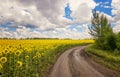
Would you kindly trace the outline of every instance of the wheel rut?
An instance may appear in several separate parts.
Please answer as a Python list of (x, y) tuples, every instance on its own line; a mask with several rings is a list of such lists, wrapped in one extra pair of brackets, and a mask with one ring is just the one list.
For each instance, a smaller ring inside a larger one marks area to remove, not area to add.
[(85, 50), (86, 46), (78, 46), (80, 47), (75, 47), (64, 52), (58, 59), (53, 67), (53, 69), (52, 69), (50, 74), (49, 77), (118, 77), (113, 71), (106, 68), (98, 64), (93, 61), (84, 53), (84, 48)]

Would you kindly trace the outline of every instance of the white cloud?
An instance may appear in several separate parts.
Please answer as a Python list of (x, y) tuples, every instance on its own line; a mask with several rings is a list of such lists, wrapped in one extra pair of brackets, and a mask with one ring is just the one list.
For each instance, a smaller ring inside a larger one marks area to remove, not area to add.
[(103, 12), (102, 13), (101, 11), (100, 16), (104, 14), (107, 18), (110, 23), (111, 23), (115, 22), (114, 18), (111, 16)]
[(112, 11), (113, 14), (116, 15), (114, 18), (115, 23), (116, 21), (116, 26), (113, 28), (114, 32), (120, 32), (120, 0), (113, 0), (112, 3), (112, 5), (114, 8)]
[(1, 28), (0, 26), (0, 38), (11, 38), (12, 36), (12, 34), (11, 33), (6, 31), (8, 29), (6, 28)]
[(72, 17), (75, 18), (74, 22), (85, 23), (83, 24), (90, 23), (90, 18), (91, 20), (92, 11), (91, 13), (92, 10), (96, 5), (94, 1), (92, 0), (73, 0), (75, 1), (71, 0), (70, 4), (71, 2), (71, 9), (73, 10)]
[[(81, 32), (80, 32), (75, 28), (71, 30), (70, 29), (60, 28), (56, 28), (56, 30), (58, 33), (57, 37), (60, 38), (68, 38), (77, 39), (81, 38), (79, 39), (91, 38), (91, 37), (88, 33), (89, 29), (88, 31), (88, 27), (87, 24), (83, 24), (82, 26), (84, 30)], [(61, 33), (62, 33), (62, 34), (61, 35)]]
[(104, 6), (104, 8), (111, 8), (111, 6)]
[[(9, 28), (13, 27), (16, 28), (16, 31), (12, 31), (10, 32), (5, 30), (1, 26), (2, 32), (0, 32), (0, 37), (11, 37), (20, 38), (37, 37), (51, 37), (68, 38), (74, 38), (74, 39), (78, 38), (82, 38), (89, 37), (88, 30), (87, 31), (87, 26), (84, 27), (84, 24), (83, 26), (85, 29), (85, 31), (81, 33), (79, 32), (75, 29), (73, 31), (67, 30), (67, 27), (72, 24), (75, 23), (87, 24), (90, 23), (91, 13), (91, 9), (93, 9), (96, 5), (93, 0), (68, 0), (47, 0), (0, 0), (0, 23), (3, 24), (9, 21), (13, 22), (11, 23), (13, 24), (9, 26)], [(67, 3), (70, 3), (71, 10), (73, 11), (72, 15), (75, 19), (76, 20), (72, 21), (68, 19), (63, 17), (64, 13), (64, 7), (65, 7)], [(30, 28), (36, 28), (37, 30), (37, 31), (32, 29)], [(29, 26), (27, 25), (30, 24)], [(44, 32), (39, 32), (42, 31)], [(32, 27), (31, 26), (32, 24)]]
[(120, 21), (117, 21), (116, 25), (117, 26), (113, 27), (114, 32), (116, 33), (120, 32)]

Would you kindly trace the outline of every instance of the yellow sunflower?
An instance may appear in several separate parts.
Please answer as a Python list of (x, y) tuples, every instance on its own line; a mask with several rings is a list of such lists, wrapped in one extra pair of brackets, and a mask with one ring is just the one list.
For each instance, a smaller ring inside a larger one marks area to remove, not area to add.
[(4, 51), (4, 54), (8, 54), (9, 52), (8, 48), (7, 50), (6, 48)]
[(18, 49), (15, 53), (16, 56), (20, 56), (21, 55), (21, 51), (19, 50)]
[(5, 57), (1, 57), (0, 60), (1, 63), (6, 63), (7, 62), (7, 58)]
[(23, 63), (21, 61), (17, 61), (17, 65), (18, 67), (22, 67)]
[(1, 57), (3, 55), (1, 51), (0, 54)]
[(24, 57), (27, 59), (30, 57), (28, 55)]
[(42, 53), (42, 56), (44, 56), (44, 53)]
[(1, 63), (0, 66), (0, 70), (3, 68)]

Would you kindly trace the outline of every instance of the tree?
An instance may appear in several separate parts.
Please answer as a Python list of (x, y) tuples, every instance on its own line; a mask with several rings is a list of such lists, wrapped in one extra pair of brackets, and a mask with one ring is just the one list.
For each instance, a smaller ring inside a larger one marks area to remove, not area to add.
[(104, 29), (111, 30), (110, 24), (109, 24), (107, 19), (104, 15), (103, 13), (100, 17), (99, 12), (98, 14), (95, 10), (93, 13), (93, 18), (91, 20), (92, 25), (93, 26), (89, 27), (90, 32), (89, 33), (96, 38), (103, 37), (105, 33), (106, 30)]
[(98, 14), (95, 10), (93, 13), (93, 18), (92, 16), (91, 22), (92, 26), (90, 27), (89, 28), (89, 32), (90, 30), (89, 34), (91, 34), (95, 39), (96, 46), (103, 49), (110, 50), (114, 50), (116, 47), (116, 41), (115, 36), (111, 27), (110, 22), (109, 24), (108, 20), (104, 14), (100, 15), (99, 16), (99, 12)]

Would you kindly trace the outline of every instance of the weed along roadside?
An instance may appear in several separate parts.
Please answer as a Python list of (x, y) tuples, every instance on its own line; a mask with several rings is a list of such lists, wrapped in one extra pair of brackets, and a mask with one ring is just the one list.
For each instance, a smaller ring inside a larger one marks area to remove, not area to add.
[(120, 75), (120, 54), (119, 56), (118, 51), (113, 51), (115, 52), (111, 51), (107, 51), (95, 48), (95, 46), (93, 45), (88, 46), (85, 50), (86, 54), (92, 59), (96, 62), (108, 68), (113, 70), (118, 74)]

